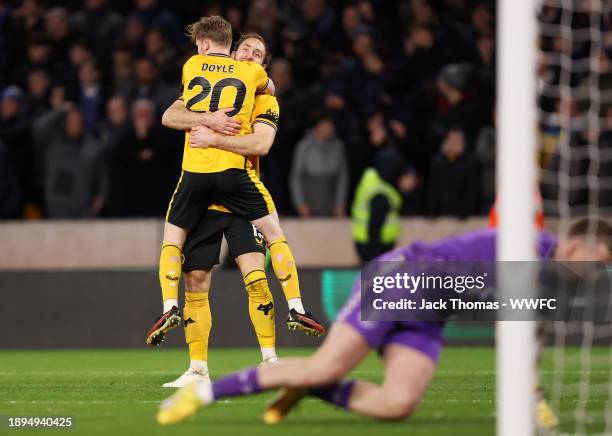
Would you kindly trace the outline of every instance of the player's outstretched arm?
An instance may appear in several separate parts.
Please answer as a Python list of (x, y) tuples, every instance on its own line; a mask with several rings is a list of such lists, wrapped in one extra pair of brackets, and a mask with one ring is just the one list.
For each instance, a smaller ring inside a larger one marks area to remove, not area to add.
[(176, 100), (171, 106), (167, 108), (162, 117), (162, 125), (169, 128), (182, 131), (189, 130), (197, 126), (206, 126), (217, 132), (227, 135), (234, 135), (240, 132), (241, 125), (240, 121), (227, 116), (227, 112), (232, 112), (233, 108), (225, 108), (212, 113), (204, 112), (193, 112), (186, 108), (181, 100)]
[(204, 124), (204, 113), (192, 112), (185, 107), (182, 101), (177, 99), (165, 111), (162, 116), (162, 125), (169, 128), (177, 130), (188, 130), (195, 126)]
[(231, 136), (221, 135), (208, 128), (199, 126), (192, 129), (189, 146), (197, 148), (204, 148), (213, 147), (222, 149), (246, 156), (263, 156), (267, 155), (273, 143), (276, 133), (276, 129), (268, 124), (260, 123), (253, 124), (253, 133), (245, 135), (235, 136)]

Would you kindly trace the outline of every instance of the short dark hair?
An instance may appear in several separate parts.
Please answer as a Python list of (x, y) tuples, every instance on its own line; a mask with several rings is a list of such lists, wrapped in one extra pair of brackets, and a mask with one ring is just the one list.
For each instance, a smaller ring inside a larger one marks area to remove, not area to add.
[(52, 44), (50, 40), (45, 34), (41, 33), (32, 33), (29, 38), (28, 42), (28, 46), (51, 46)]
[(435, 36), (434, 31), (432, 26), (428, 24), (416, 24), (411, 27), (408, 30), (405, 35), (407, 37), (411, 36), (413, 34), (417, 31), (420, 30), (430, 32), (431, 34)]
[(595, 217), (584, 217), (576, 220), (570, 227), (568, 234), (569, 238), (588, 238), (589, 236), (594, 238), (599, 242), (603, 243), (612, 253), (612, 225), (607, 221), (601, 218)]
[(82, 67), (87, 66), (91, 67), (99, 72), (100, 68), (98, 63), (96, 60), (92, 59), (86, 59), (86, 60), (82, 62), (83, 63), (79, 66), (79, 70)]
[(208, 39), (220, 45), (230, 47), (232, 40), (232, 28), (230, 23), (220, 16), (211, 16), (207, 17), (203, 17), (199, 20), (187, 26), (187, 34), (195, 44), (198, 40), (204, 39)]
[(313, 112), (310, 116), (309, 118), (310, 120), (310, 125), (313, 127), (319, 123), (323, 121), (328, 121), (333, 122), (333, 117), (330, 111), (326, 110), (327, 109), (324, 109)]
[(271, 61), (272, 55), (270, 51), (267, 43), (263, 37), (259, 33), (253, 32), (249, 32), (241, 35), (239, 39), (235, 45), (234, 50), (238, 50), (241, 44), (248, 39), (256, 39), (260, 41), (264, 45), (265, 51), (263, 65), (265, 67), (269, 65)]

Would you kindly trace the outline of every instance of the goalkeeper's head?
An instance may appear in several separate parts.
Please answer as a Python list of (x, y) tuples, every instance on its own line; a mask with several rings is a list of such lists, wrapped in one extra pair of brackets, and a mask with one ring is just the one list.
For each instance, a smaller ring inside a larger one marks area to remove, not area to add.
[(589, 261), (610, 262), (612, 259), (612, 226), (609, 222), (597, 217), (587, 217), (576, 220), (571, 226), (567, 235), (560, 240), (555, 253), (556, 260), (573, 261)]

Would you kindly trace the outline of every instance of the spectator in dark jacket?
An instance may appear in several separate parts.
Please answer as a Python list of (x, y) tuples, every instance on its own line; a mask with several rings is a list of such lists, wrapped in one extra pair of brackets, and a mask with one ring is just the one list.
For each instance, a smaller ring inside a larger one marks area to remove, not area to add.
[(29, 72), (27, 79), (29, 95), (27, 101), (27, 108), (28, 114), (31, 118), (35, 118), (50, 110), (50, 104), (49, 102), (51, 82), (46, 72), (41, 69), (36, 69)]
[(467, 146), (471, 147), (482, 121), (477, 118), (476, 109), (473, 103), (466, 94), (466, 89), (469, 72), (470, 67), (466, 64), (451, 64), (444, 67), (439, 74), (437, 82), (438, 97), (437, 108), (431, 121), (431, 126), (428, 126), (432, 134), (432, 140), (434, 144), (440, 143), (441, 140), (448, 128), (452, 126), (458, 126), (463, 130)]
[(151, 59), (144, 57), (135, 61), (134, 66), (134, 80), (132, 88), (127, 97), (133, 101), (137, 99), (148, 99), (154, 102), (157, 113), (161, 113), (177, 98), (177, 86), (171, 87), (164, 84), (158, 77), (158, 71), (155, 65)]
[(175, 43), (179, 42), (183, 36), (180, 23), (174, 12), (166, 8), (163, 2), (158, 2), (158, 0), (134, 0), (135, 11), (134, 14), (141, 20), (146, 27), (160, 29), (167, 39)]
[(404, 41), (404, 57), (395, 66), (392, 72), (388, 85), (390, 91), (398, 93), (405, 93), (431, 79), (442, 65), (445, 60), (445, 53), (443, 49), (436, 45), (435, 35), (432, 29), (427, 26), (413, 26), (408, 33)]
[(298, 143), (294, 157), (290, 178), (292, 197), (294, 205), (301, 217), (316, 216), (340, 216), (344, 215), (348, 186), (348, 166), (342, 141), (336, 136), (334, 125), (331, 118), (328, 114), (323, 114), (319, 118), (310, 132)]
[(451, 128), (445, 136), (440, 153), (435, 156), (432, 162), (429, 174), (428, 210), (432, 216), (453, 216), (463, 218), (478, 212), (479, 180), (476, 161), (470, 152), (466, 149), (465, 136), (464, 132), (458, 128)]
[(172, 62), (176, 54), (173, 48), (164, 37), (161, 31), (155, 29), (147, 32), (145, 39), (145, 52), (148, 58), (152, 60), (155, 64), (160, 76), (163, 80), (175, 82), (177, 77), (180, 77), (180, 68)]
[(483, 212), (489, 210), (495, 200), (496, 190), (496, 153), (495, 128), (492, 126), (486, 126), (481, 129), (476, 142), (475, 156), (479, 162), (481, 170), (481, 191), (483, 208)]
[(261, 34), (273, 51), (277, 46), (277, 39), (279, 35), (279, 7), (275, 0), (258, 0), (256, 1), (251, 1), (248, 10), (246, 20), (246, 27), (251, 31)]
[(76, 25), (84, 36), (89, 44), (93, 46), (100, 61), (103, 62), (110, 61), (113, 45), (120, 34), (124, 20), (122, 16), (114, 11), (108, 0), (86, 0), (82, 11), (76, 13), (73, 17)]
[(119, 95), (115, 95), (108, 100), (106, 107), (106, 118), (100, 125), (99, 130), (100, 134), (100, 138), (104, 145), (106, 151), (111, 152), (119, 145), (130, 132), (131, 126), (129, 116), (129, 110), (127, 102), (123, 96)]
[(50, 38), (53, 44), (53, 53), (55, 61), (62, 63), (68, 61), (70, 47), (77, 37), (77, 35), (72, 28), (70, 22), (70, 17), (68, 12), (65, 8), (57, 6), (47, 11), (45, 18), (45, 25), (46, 31)]
[(174, 151), (180, 150), (180, 146), (175, 142), (166, 140), (160, 124), (156, 122), (155, 108), (151, 100), (139, 99), (133, 103), (131, 111), (131, 128), (126, 136), (116, 143), (111, 151), (110, 165), (112, 177), (111, 197), (109, 207), (109, 214), (113, 216), (143, 217), (150, 216), (162, 216), (166, 209), (179, 173)]
[(353, 41), (353, 56), (347, 59), (344, 64), (344, 72), (348, 86), (347, 87), (352, 93), (352, 99), (359, 102), (359, 106), (355, 108), (363, 114), (370, 113), (381, 105), (384, 94), (383, 81), (385, 70), (385, 65), (381, 56), (380, 51), (375, 45), (373, 37), (368, 32), (364, 32), (357, 35)]
[(32, 157), (32, 150), (29, 131), (29, 124), (26, 111), (24, 105), (24, 97), (22, 92), (17, 86), (8, 86), (0, 94), (0, 141), (4, 143), (5, 152), (8, 153), (13, 164), (15, 172), (24, 195), (30, 194), (32, 173), (31, 163)]
[(112, 93), (120, 93), (126, 95), (128, 95), (133, 85), (132, 73), (133, 67), (133, 54), (127, 46), (119, 45), (114, 50), (112, 54), (112, 71), (109, 73), (112, 78)]
[[(80, 71), (82, 66), (86, 63), (92, 63), (95, 65), (100, 62), (85, 40), (78, 40), (70, 46), (69, 53), (69, 64), (64, 66), (66, 72), (64, 73), (65, 77), (61, 82), (62, 83), (69, 87), (78, 87), (80, 80)], [(78, 100), (78, 94), (73, 97)]]
[(22, 194), (15, 170), (15, 166), (12, 161), (8, 152), (0, 140), (0, 220), (5, 219), (16, 219), (22, 217)]
[(21, 86), (25, 87), (26, 83), (26, 79), (29, 73), (34, 70), (44, 70), (50, 77), (57, 78), (58, 70), (52, 57), (52, 49), (50, 41), (44, 35), (38, 34), (34, 34), (29, 38), (29, 42), (26, 47), (27, 59), (16, 67), (12, 76), (13, 82)]
[(425, 196), (426, 192), (424, 188), (422, 177), (413, 166), (407, 166), (398, 182), (398, 187), (403, 199), (401, 211), (401, 215), (412, 216), (421, 215), (424, 213), (425, 201)]
[(290, 167), (286, 162), (291, 162), (295, 146), (301, 138), (307, 125), (304, 115), (303, 108), (308, 102), (301, 87), (295, 86), (291, 65), (286, 59), (278, 58), (273, 61), (270, 67), (270, 76), (276, 87), (276, 96), (282, 111), (281, 115), (282, 119), (278, 126), (278, 130), (274, 144), (266, 158), (261, 159), (261, 170), (264, 181), (271, 195), (274, 199), (277, 208), (281, 214), (292, 213), (291, 200), (288, 185)]
[(66, 110), (52, 110), (37, 120), (34, 130), (39, 147), (44, 153), (44, 201), (47, 214), (50, 218), (83, 218), (97, 216), (101, 213), (108, 195), (108, 176), (103, 158), (103, 147), (99, 141), (85, 131), (84, 117), (81, 111), (67, 106)]
[[(45, 10), (41, 0), (23, 0), (14, 10), (8, 9), (5, 13), (4, 35), (9, 55), (7, 60), (14, 67), (22, 64), (25, 60), (24, 58), (28, 49), (27, 44), (31, 37), (44, 31), (44, 14)], [(10, 4), (16, 2), (5, 2)]]
[(104, 90), (100, 81), (100, 72), (94, 61), (86, 61), (79, 67), (79, 86), (76, 101), (78, 101), (79, 105), (84, 117), (85, 125), (87, 132), (97, 136), (99, 123), (103, 117), (105, 104), (105, 95)]

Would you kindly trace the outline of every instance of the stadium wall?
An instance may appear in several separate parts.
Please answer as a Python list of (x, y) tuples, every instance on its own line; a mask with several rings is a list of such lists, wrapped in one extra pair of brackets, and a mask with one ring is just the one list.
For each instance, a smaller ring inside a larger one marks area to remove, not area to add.
[[(160, 294), (156, 268), (163, 227), (161, 220), (97, 220), (80, 221), (6, 222), (0, 225), (0, 234), (6, 249), (0, 252), (0, 289), (2, 296), (0, 307), (0, 328), (7, 333), (0, 338), (0, 348), (143, 348), (146, 330), (160, 310)], [(283, 223), (301, 269), (300, 279), (308, 307), (329, 325), (348, 296), (356, 274), (357, 259), (352, 245), (349, 220), (323, 219), (305, 220), (285, 219)], [(243, 284), (237, 270), (219, 268), (215, 271), (210, 299), (214, 318), (211, 347), (256, 347), (256, 340), (250, 324)], [(439, 219), (403, 219), (400, 244), (407, 244), (416, 239), (431, 240), (488, 225), (483, 218), (469, 220)], [(447, 342), (463, 344), (492, 344), (493, 333), (490, 325), (453, 324), (446, 329)], [(288, 332), (284, 325), (285, 307), (284, 298), (273, 276), (269, 272), (271, 286), (278, 306), (278, 343), (280, 347), (314, 346), (320, 341)], [(183, 344), (183, 332), (174, 333), (164, 346), (177, 347)], [(555, 222), (547, 221), (554, 228)]]
[[(0, 288), (3, 292), (0, 307), (0, 349), (22, 349), (123, 348), (144, 348), (146, 332), (161, 309), (161, 298), (156, 270), (137, 271), (0, 271)], [(239, 347), (257, 347), (256, 337), (249, 319), (246, 293), (238, 270), (217, 268), (214, 273), (210, 298), (213, 321), (210, 348)], [(304, 298), (310, 310), (326, 325), (331, 325), (338, 310), (348, 298), (357, 270), (303, 269), (299, 275)], [(285, 326), (286, 306), (285, 299), (273, 275), (268, 272), (276, 306), (277, 346), (282, 347), (314, 347), (322, 340), (286, 330)], [(446, 330), (447, 344), (492, 344), (493, 332), (490, 324), (474, 323), (451, 323)], [(184, 330), (180, 328), (170, 334), (163, 347), (184, 347)]]
[[(0, 253), (0, 270), (74, 270), (142, 268), (156, 268), (159, 258), (159, 250), (163, 232), (163, 221), (149, 219), (145, 220), (95, 220), (65, 221), (7, 222), (0, 224), (0, 238), (4, 248)], [(283, 219), (283, 226), (299, 267), (355, 267), (358, 263), (351, 236), (351, 225), (349, 219)], [(402, 219), (402, 232), (399, 244), (404, 245), (417, 239), (432, 240), (485, 226), (487, 221), (483, 218), (460, 220), (450, 218), (428, 219), (424, 218)]]
[[(0, 337), (0, 349), (61, 348), (144, 348), (147, 331), (161, 311), (161, 295), (156, 271), (152, 271), (0, 272), (0, 288), (3, 292), (0, 308), (0, 329), (4, 332)], [(226, 270), (220, 269), (214, 272), (210, 299), (213, 318), (213, 325), (210, 342), (210, 347), (257, 347), (257, 340), (249, 318), (246, 294), (239, 270)], [(285, 326), (286, 304), (281, 291), (274, 280), (270, 280), (275, 301), (279, 308), (276, 322), (278, 331), (277, 342), (280, 347), (302, 347), (318, 345), (320, 340), (288, 331)], [(320, 292), (320, 271), (304, 270), (299, 277), (306, 301), (313, 312), (322, 315)], [(163, 346), (168, 347), (184, 346), (184, 329), (180, 328), (171, 333)]]

